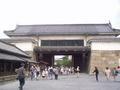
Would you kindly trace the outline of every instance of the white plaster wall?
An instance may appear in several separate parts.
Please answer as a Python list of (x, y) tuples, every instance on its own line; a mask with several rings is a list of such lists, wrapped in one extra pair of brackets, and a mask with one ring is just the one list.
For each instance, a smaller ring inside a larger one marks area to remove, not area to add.
[(41, 40), (84, 40), (84, 46), (86, 46), (86, 44), (85, 37), (83, 36), (73, 36), (68, 35), (64, 36), (40, 36), (39, 39), (39, 45), (41, 46), (40, 42), (41, 44)]
[[(39, 36), (39, 46), (41, 46), (40, 42), (41, 44), (41, 40), (84, 40), (84, 46), (86, 46), (88, 40), (98, 38), (109, 38), (114, 36), (93, 36), (79, 35), (68, 35), (62, 36), (64, 35), (58, 36), (55, 35), (51, 36)], [(34, 39), (36, 38), (35, 36)]]
[(17, 47), (24, 51), (33, 51), (33, 44), (29, 42), (26, 42), (22, 43), (15, 43), (13, 44), (17, 46), (15, 47)]
[(84, 36), (73, 36), (67, 35), (65, 36), (40, 36), (39, 39), (42, 40), (66, 40), (79, 39), (84, 39)]
[(91, 45), (91, 50), (120, 50), (120, 42), (92, 42)]
[(79, 35), (68, 35), (62, 36), (64, 35), (58, 36), (54, 35), (52, 36), (39, 36), (39, 39), (42, 40), (64, 40), (62, 39), (66, 40), (79, 39), (86, 39), (87, 40), (92, 39), (95, 38), (93, 39), (98, 38), (109, 38), (114, 36), (93, 36)]
[[(92, 39), (101, 38), (106, 38), (115, 37), (113, 36), (94, 36), (80, 35), (60, 35), (56, 36), (58, 35), (55, 35), (51, 36), (38, 36), (40, 37), (36, 36), (38, 37), (34, 36), (29, 37), (25, 36), (27, 37), (21, 37), (24, 38), (28, 38), (35, 39), (37, 41), (39, 37), (39, 46), (41, 46), (41, 40), (84, 40), (84, 46), (86, 46), (88, 40)], [(22, 49), (26, 50), (30, 50), (33, 49), (33, 45), (30, 45), (30, 43), (18, 43), (15, 45)], [(11, 37), (14, 38), (21, 38), (19, 37)], [(25, 45), (29, 46), (27, 47), (25, 47)], [(31, 42), (31, 44), (32, 44), (32, 43)], [(29, 45), (27, 45), (27, 44), (28, 44)], [(31, 47), (32, 47), (32, 48), (31, 49)]]

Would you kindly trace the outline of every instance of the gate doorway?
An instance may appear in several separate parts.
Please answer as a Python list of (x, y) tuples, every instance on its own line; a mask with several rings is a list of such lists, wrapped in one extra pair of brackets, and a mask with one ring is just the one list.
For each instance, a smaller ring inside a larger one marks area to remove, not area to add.
[(55, 58), (53, 58), (57, 55), (62, 55), (69, 56), (69, 54), (72, 58), (71, 57), (72, 63), (72, 65), (75, 69), (78, 65), (80, 68), (80, 72), (89, 72), (90, 55), (90, 48), (88, 47), (63, 47), (65, 48), (61, 47), (37, 47), (34, 49), (35, 53), (36, 59), (38, 62), (43, 61), (48, 63), (48, 66), (54, 66), (55, 64)]

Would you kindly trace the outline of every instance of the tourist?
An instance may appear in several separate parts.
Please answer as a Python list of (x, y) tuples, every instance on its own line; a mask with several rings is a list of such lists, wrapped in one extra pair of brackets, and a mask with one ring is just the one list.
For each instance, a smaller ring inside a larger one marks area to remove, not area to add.
[(97, 67), (95, 65), (95, 68), (93, 72), (94, 73), (96, 77), (96, 81), (98, 82), (99, 80), (98, 79), (99, 71)]
[(54, 75), (53, 68), (54, 67), (50, 67), (49, 70), (49, 77), (52, 81), (53, 77), (53, 73)]
[(111, 70), (111, 73), (113, 77), (114, 80), (116, 80), (116, 75), (117, 77), (118, 72), (115, 67)]
[(76, 69), (77, 75), (78, 78), (80, 74), (80, 69), (78, 65), (77, 67)]
[(62, 65), (60, 70), (61, 74), (62, 76), (64, 73), (64, 67)]
[(71, 69), (71, 73), (74, 74), (75, 74), (75, 71), (73, 66)]
[(58, 75), (59, 71), (58, 72), (58, 67), (57, 67), (53, 69), (55, 77), (55, 81), (56, 80), (58, 79)]
[(32, 65), (30, 69), (31, 79), (32, 81), (35, 77), (36, 79), (36, 73), (37, 71), (35, 65)]
[(48, 77), (50, 80), (50, 66), (48, 66)]
[(69, 67), (68, 74), (70, 75), (72, 71), (71, 67)]
[(106, 67), (105, 72), (106, 79), (109, 80), (110, 79), (111, 71), (108, 67)]
[(45, 71), (45, 78), (48, 79), (48, 70), (46, 66)]
[(36, 67), (36, 77), (37, 81), (40, 74), (40, 68), (38, 64)]
[(46, 71), (44, 69), (42, 72), (42, 78), (45, 79), (46, 77)]
[(120, 73), (120, 66), (118, 66), (117, 68), (118, 76)]
[(25, 83), (25, 72), (24, 63), (22, 63), (20, 68), (16, 70), (17, 74), (18, 74), (17, 78), (19, 81), (19, 89), (22, 90), (23, 90), (23, 87)]

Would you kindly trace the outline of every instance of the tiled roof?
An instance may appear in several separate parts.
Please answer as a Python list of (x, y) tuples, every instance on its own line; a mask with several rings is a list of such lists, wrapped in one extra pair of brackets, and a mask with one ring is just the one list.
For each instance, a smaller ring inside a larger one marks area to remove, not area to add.
[(30, 60), (31, 57), (25, 53), (25, 52), (13, 45), (2, 41), (0, 39), (0, 60), (4, 60), (17, 61), (27, 62), (31, 62), (31, 58)]
[(94, 34), (109, 33), (113, 33), (116, 31), (114, 30), (113, 30), (110, 24), (52, 24), (50, 25), (18, 25), (15, 30), (9, 31), (5, 31), (5, 35), (6, 34), (9, 36), (29, 36), (34, 35), (32, 36), (37, 35), (74, 35), (78, 34), (76, 35), (87, 34)]
[(25, 62), (26, 61), (14, 55), (4, 54), (6, 53), (0, 53), (0, 60), (6, 60), (17, 61), (21, 61)]
[(120, 38), (95, 38), (97, 39), (92, 39), (88, 41), (89, 43), (92, 42), (120, 42)]
[(25, 53), (25, 52), (13, 45), (2, 41), (0, 39), (0, 52), (1, 50), (4, 51), (16, 54), (17, 55), (21, 55), (27, 57), (31, 57)]
[(8, 43), (12, 43), (25, 42), (30, 42), (37, 43), (34, 39), (26, 38), (13, 38), (7, 39), (8, 38), (4, 39), (0, 39), (0, 40)]

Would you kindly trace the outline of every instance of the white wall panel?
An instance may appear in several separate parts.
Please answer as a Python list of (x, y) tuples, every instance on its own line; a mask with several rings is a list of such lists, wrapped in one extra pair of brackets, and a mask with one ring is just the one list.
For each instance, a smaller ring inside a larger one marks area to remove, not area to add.
[(120, 50), (120, 42), (92, 42), (91, 45), (91, 49), (94, 50)]
[(24, 51), (33, 51), (33, 47), (32, 43), (25, 42), (27, 43), (15, 43), (16, 47), (17, 47)]

